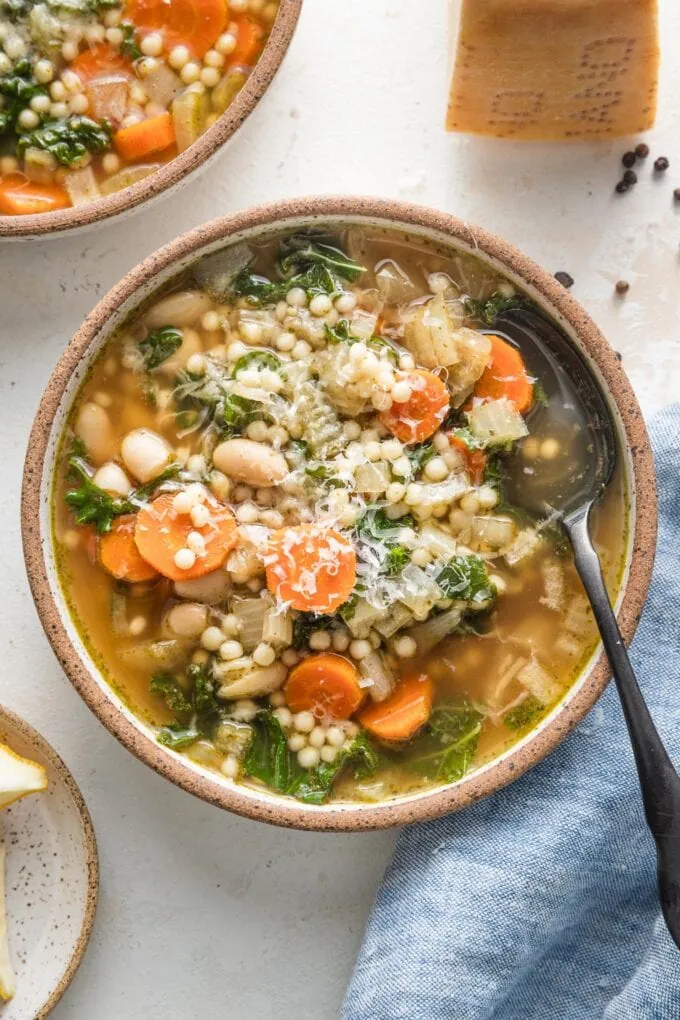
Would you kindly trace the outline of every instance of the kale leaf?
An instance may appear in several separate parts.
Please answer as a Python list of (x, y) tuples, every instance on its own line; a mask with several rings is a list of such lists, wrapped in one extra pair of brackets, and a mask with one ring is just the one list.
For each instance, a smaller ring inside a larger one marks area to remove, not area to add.
[(405, 547), (401, 545), (389, 545), (385, 566), (386, 566), (386, 571), (391, 577), (401, 573), (411, 560), (411, 552)]
[(260, 417), (262, 405), (255, 401), (233, 394), (229, 394), (220, 403), (216, 411), (214, 420), (221, 433), (225, 438), (242, 433), (250, 423)]
[(252, 305), (261, 305), (281, 301), (292, 288), (301, 287), (309, 297), (319, 294), (331, 295), (342, 292), (342, 280), (354, 281), (365, 269), (334, 246), (311, 241), (306, 237), (294, 236), (282, 243), (278, 266), (280, 272), (284, 279), (279, 281), (273, 281), (266, 277), (252, 272), (245, 268), (240, 271), (232, 282), (231, 290), (232, 296), (248, 298)]
[(249, 299), (250, 304), (257, 306), (275, 302), (284, 299), (291, 285), (285, 283), (274, 283), (266, 277), (251, 272), (245, 267), (233, 279), (230, 292), (231, 296), (244, 297)]
[(464, 556), (457, 555), (452, 557), (436, 577), (436, 581), (446, 598), (471, 602), (485, 602), (495, 597), (498, 592), (489, 579), (484, 562), (480, 557), (473, 555)]
[(303, 235), (294, 235), (286, 239), (282, 248), (288, 249), (288, 254), (282, 254), (279, 259), (279, 267), (283, 275), (287, 277), (293, 276), (316, 266), (320, 266), (348, 281), (353, 282), (364, 272), (365, 268), (345, 254), (340, 248), (324, 243), (311, 241)]
[(150, 693), (163, 698), (169, 710), (176, 716), (186, 716), (192, 714), (192, 705), (178, 681), (173, 675), (165, 673), (154, 674), (150, 682)]
[(33, 131), (19, 136), (16, 147), (18, 155), (23, 156), (28, 148), (35, 148), (51, 153), (58, 162), (65, 166), (72, 166), (88, 153), (99, 152), (109, 147), (112, 131), (107, 121), (97, 122), (86, 116), (72, 116), (65, 120), (48, 121)]
[(148, 334), (138, 345), (139, 350), (142, 356), (145, 370), (150, 371), (158, 367), (171, 357), (180, 347), (183, 341), (183, 334), (181, 330), (175, 327), (166, 325)]
[(110, 531), (114, 518), (129, 511), (127, 500), (115, 499), (93, 482), (86, 464), (80, 457), (72, 456), (69, 460), (69, 473), (80, 481), (79, 488), (68, 490), (65, 496), (65, 501), (74, 512), (76, 523), (80, 525), (94, 524), (99, 535)]
[(293, 647), (298, 650), (303, 649), (308, 647), (311, 634), (320, 629), (327, 629), (339, 621), (337, 616), (320, 615), (310, 612), (298, 612), (293, 622)]
[(269, 369), (278, 372), (282, 370), (282, 361), (272, 351), (264, 350), (254, 350), (247, 353), (238, 358), (234, 365), (232, 374), (234, 378), (242, 370), (251, 368), (260, 369)]
[(541, 701), (533, 695), (528, 695), (519, 705), (505, 713), (503, 717), (503, 721), (506, 727), (514, 731), (522, 730), (535, 722), (540, 714), (544, 711), (545, 707)]
[(186, 671), (186, 689), (175, 676), (165, 673), (156, 674), (151, 678), (150, 693), (163, 698), (168, 708), (175, 716), (175, 720), (160, 730), (157, 737), (159, 742), (178, 750), (188, 746), (202, 737), (211, 737), (220, 718), (220, 706), (216, 697), (215, 684), (204, 668), (196, 664), (190, 664)]
[[(140, 59), (143, 55), (137, 40), (137, 34), (135, 26), (130, 22), (123, 22), (120, 27), (124, 35), (119, 47), (121, 53), (133, 61)], [(113, 1), (117, 4), (117, 0)]]
[(430, 780), (441, 782), (455, 782), (464, 776), (472, 763), (481, 731), (484, 716), (464, 700), (443, 703), (435, 707), (423, 731), (411, 746), (407, 760), (408, 767)]
[(13, 65), (11, 72), (0, 77), (0, 96), (4, 99), (0, 110), (0, 136), (14, 130), (20, 113), (25, 109), (29, 107), (31, 99), (38, 96), (49, 96), (47, 89), (37, 83), (33, 76), (30, 61), (26, 58), (22, 58)]
[(288, 748), (286, 734), (275, 716), (269, 711), (262, 711), (253, 721), (253, 738), (244, 761), (244, 771), (248, 775), (259, 779), (272, 789), (311, 804), (322, 804), (327, 800), (335, 780), (345, 768), (353, 767), (357, 778), (370, 774), (378, 767), (379, 761), (377, 754), (366, 734), (360, 734), (348, 748), (341, 749), (333, 763), (320, 763), (315, 769), (304, 769), (300, 766), (295, 753)]
[(383, 507), (368, 505), (357, 526), (360, 535), (367, 535), (377, 539), (381, 539), (390, 534), (395, 535), (401, 528), (415, 528), (416, 524), (415, 518), (410, 514), (405, 514), (395, 519), (390, 518)]
[(486, 299), (465, 298), (465, 307), (467, 315), (471, 318), (479, 321), (486, 325), (491, 326), (499, 315), (513, 308), (533, 308), (533, 303), (519, 293), (511, 296), (506, 296), (497, 291)]
[(394, 520), (389, 518), (383, 508), (369, 505), (357, 525), (357, 531), (359, 542), (363, 541), (370, 545), (373, 555), (378, 557), (383, 572), (391, 576), (398, 575), (411, 560), (411, 551), (399, 541), (399, 533), (401, 529), (415, 527), (415, 519), (408, 513)]
[(150, 500), (150, 496), (166, 481), (179, 473), (179, 465), (171, 465), (156, 478), (135, 490), (126, 498), (115, 498), (94, 483), (86, 462), (78, 455), (72, 455), (69, 459), (69, 474), (81, 481), (79, 487), (68, 491), (65, 495), (65, 502), (74, 511), (76, 523), (80, 525), (93, 524), (100, 535), (109, 532), (114, 519), (118, 516), (134, 512)]
[(222, 378), (209, 379), (206, 383), (198, 383), (195, 377), (183, 372), (178, 376), (175, 394), (176, 417), (179, 428), (191, 428), (199, 417), (203, 420), (211, 420), (223, 439), (242, 433), (251, 422), (263, 417), (267, 406), (257, 401), (228, 392), (229, 376), (225, 374)]
[(320, 763), (315, 769), (307, 770), (305, 776), (295, 789), (294, 796), (305, 803), (320, 805), (327, 800), (336, 779), (346, 768), (352, 768), (355, 779), (362, 779), (374, 774), (379, 766), (379, 755), (365, 732), (361, 732), (348, 748), (341, 748), (333, 763)]
[(435, 456), (436, 452), (432, 442), (427, 442), (418, 445), (406, 448), (406, 454), (412, 466), (414, 474), (420, 470)]
[(182, 727), (180, 724), (172, 723), (160, 728), (156, 738), (159, 744), (169, 747), (175, 750), (182, 750), (196, 742), (200, 738), (201, 734), (196, 730), (191, 727)]
[(177, 477), (180, 471), (180, 466), (177, 464), (171, 464), (152, 480), (132, 491), (127, 498), (126, 502), (127, 506), (123, 512), (133, 512), (148, 503), (157, 490), (163, 486), (165, 482)]

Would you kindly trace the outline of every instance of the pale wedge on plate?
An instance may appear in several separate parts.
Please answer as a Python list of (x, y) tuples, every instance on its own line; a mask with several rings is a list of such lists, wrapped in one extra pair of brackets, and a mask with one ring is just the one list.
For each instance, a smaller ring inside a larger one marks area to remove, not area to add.
[[(45, 769), (39, 764), (18, 755), (5, 744), (0, 744), (0, 809), (25, 796), (46, 789), (48, 780)], [(15, 993), (15, 982), (8, 945), (5, 891), (5, 847), (0, 844), (0, 998), (7, 1000), (12, 998)]]
[(4, 744), (0, 744), (0, 809), (29, 794), (42, 791), (47, 788), (47, 776), (44, 768), (39, 764), (16, 754), (11, 748)]

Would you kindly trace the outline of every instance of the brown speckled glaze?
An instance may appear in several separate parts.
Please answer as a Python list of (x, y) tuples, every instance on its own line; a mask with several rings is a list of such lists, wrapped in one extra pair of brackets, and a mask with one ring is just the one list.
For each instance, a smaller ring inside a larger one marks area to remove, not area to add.
[(538, 729), (505, 754), (454, 785), (414, 794), (381, 804), (334, 804), (323, 807), (309, 806), (259, 790), (239, 786), (201, 768), (156, 743), (147, 727), (129, 713), (85, 658), (67, 632), (68, 613), (61, 595), (50, 587), (51, 534), (40, 522), (49, 494), (46, 484), (51, 468), (46, 455), (56, 429), (55, 416), (64, 412), (64, 392), (74, 374), (93, 356), (110, 319), (125, 302), (127, 308), (140, 288), (149, 288), (159, 276), (186, 266), (207, 246), (238, 236), (255, 236), (276, 229), (293, 229), (321, 223), (336, 227), (353, 223), (386, 227), (473, 252), (520, 285), (561, 324), (594, 365), (611, 405), (617, 409), (622, 446), (627, 450), (630, 498), (633, 505), (629, 570), (618, 618), (626, 642), (632, 638), (645, 600), (653, 566), (657, 517), (655, 475), (649, 440), (636, 398), (617, 358), (589, 316), (558, 282), (518, 250), (488, 232), (443, 213), (410, 204), (359, 197), (312, 197), (253, 208), (201, 226), (159, 250), (130, 272), (97, 306), (67, 347), (47, 386), (29, 440), (22, 492), (22, 525), (25, 556), (31, 588), (45, 631), (63, 668), (90, 708), (124, 745), (163, 776), (209, 802), (242, 815), (285, 826), (328, 831), (366, 830), (423, 821), (466, 806), (511, 782), (549, 753), (587, 713), (604, 689), (611, 675), (603, 654)]
[(79, 789), (65, 764), (45, 739), (27, 723), (5, 707), (0, 706), (0, 741), (8, 744), (15, 752), (38, 762), (47, 770), (48, 789), (15, 802), (1, 813), (2, 838), (9, 857), (6, 895), (10, 932), (10, 952), (14, 961), (17, 980), (17, 994), (0, 1012), (10, 1020), (43, 1020), (52, 1010), (70, 983), (82, 959), (93, 927), (99, 888), (99, 870), (96, 842), (91, 820)]
[(25, 240), (63, 234), (81, 227), (95, 225), (113, 217), (133, 211), (143, 203), (152, 201), (179, 187), (187, 176), (206, 165), (231, 138), (251, 113), (270, 85), (284, 58), (295, 30), (302, 6), (302, 0), (280, 0), (279, 12), (264, 49), (244, 87), (217, 122), (210, 128), (189, 148), (148, 177), (120, 191), (87, 204), (47, 213), (22, 216), (0, 216), (0, 240)]

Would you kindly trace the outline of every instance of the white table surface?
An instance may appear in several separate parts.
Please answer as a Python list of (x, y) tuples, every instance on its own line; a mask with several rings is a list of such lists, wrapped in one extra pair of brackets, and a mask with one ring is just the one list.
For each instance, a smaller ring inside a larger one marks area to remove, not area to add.
[[(673, 43), (680, 43), (680, 4), (661, 0), (664, 54), (659, 125), (648, 137), (652, 152), (636, 189), (622, 197), (613, 195), (624, 144), (523, 146), (445, 135), (443, 125), (447, 62), (445, 0), (305, 0), (300, 26), (275, 87), (210, 171), (144, 214), (73, 238), (0, 248), (0, 365), (4, 482), (0, 489), (2, 590), (0, 699), (39, 728), (69, 764), (92, 812), (101, 858), (101, 894), (94, 934), (80, 971), (52, 1016), (77, 1020), (181, 1020), (202, 1016), (257, 1019), (325, 1020), (337, 1015), (371, 902), (394, 842), (394, 833), (334, 836), (288, 832), (230, 816), (180, 791), (135, 760), (92, 716), (62, 673), (41, 630), (26, 582), (19, 535), (18, 502), (25, 442), (40, 393), (65, 342), (100, 296), (140, 259), (179, 233), (216, 215), (277, 197), (327, 192), (367, 193), (397, 197), (442, 208), (503, 234), (553, 272), (564, 268), (576, 278), (574, 291), (621, 353), (647, 415), (676, 397), (679, 364), (680, 203), (673, 207), (672, 186), (680, 183), (680, 66), (673, 58)], [(652, 180), (651, 159), (661, 153), (671, 158), (672, 167), (663, 180)], [(624, 301), (612, 296), (619, 277), (632, 284)]]

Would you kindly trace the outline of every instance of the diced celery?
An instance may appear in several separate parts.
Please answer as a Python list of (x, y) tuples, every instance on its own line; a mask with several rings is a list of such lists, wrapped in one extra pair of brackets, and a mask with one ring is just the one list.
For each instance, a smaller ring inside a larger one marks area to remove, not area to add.
[(223, 113), (228, 107), (247, 81), (248, 75), (244, 69), (238, 68), (234, 68), (226, 73), (216, 87), (212, 90), (211, 100), (213, 108), (217, 113)]
[(208, 107), (207, 99), (204, 93), (186, 90), (172, 102), (171, 108), (178, 151), (183, 152), (191, 146), (205, 130)]
[(100, 194), (105, 195), (112, 194), (134, 184), (152, 174), (163, 165), (159, 163), (152, 164), (143, 164), (126, 167), (100, 183)]
[(74, 207), (90, 203), (100, 197), (100, 193), (92, 167), (88, 166), (81, 169), (68, 172), (64, 179), (64, 186)]

